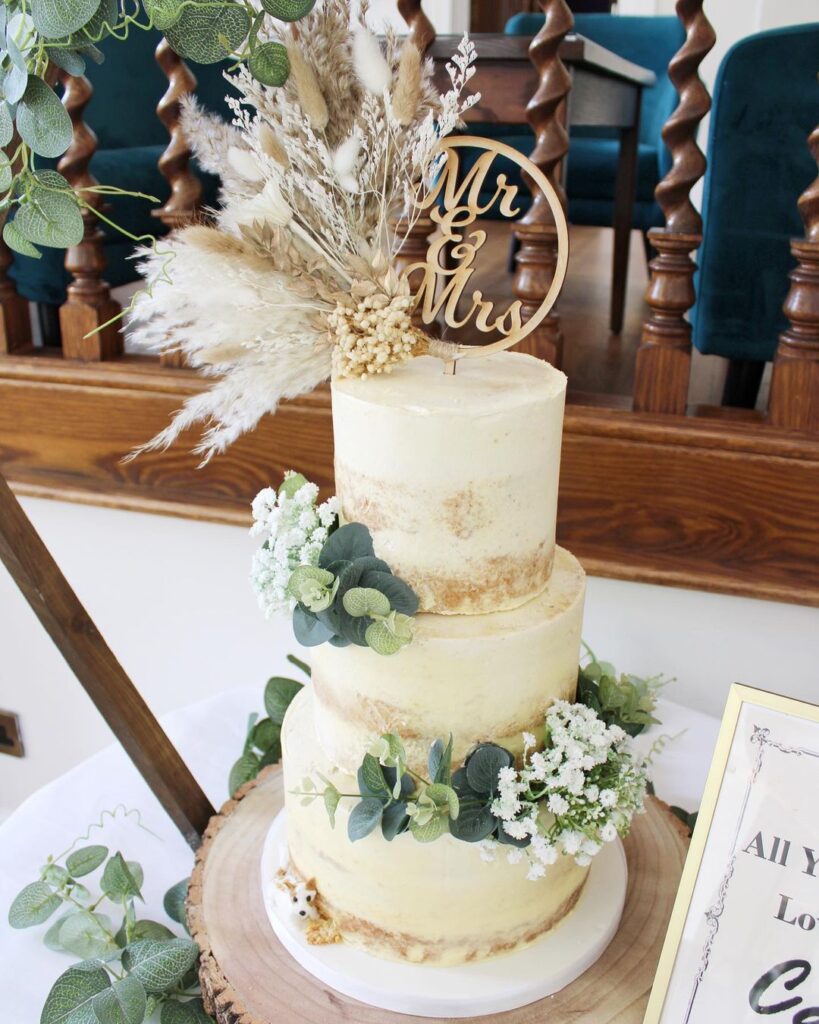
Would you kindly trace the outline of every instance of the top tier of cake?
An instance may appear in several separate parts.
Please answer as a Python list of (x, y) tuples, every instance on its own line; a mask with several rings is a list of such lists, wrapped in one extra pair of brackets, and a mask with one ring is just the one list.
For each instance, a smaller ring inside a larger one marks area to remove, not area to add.
[(549, 579), (554, 555), (556, 509), (566, 377), (544, 361), (519, 353), (504, 352), (459, 362), (455, 375), (445, 373), (442, 361), (431, 357), (415, 358), (386, 378), (337, 380), (332, 383), (336, 487), (345, 520), (365, 523), (373, 536), (376, 553), (419, 594), (422, 611), (444, 614), (476, 614), (514, 608), (541, 592)]

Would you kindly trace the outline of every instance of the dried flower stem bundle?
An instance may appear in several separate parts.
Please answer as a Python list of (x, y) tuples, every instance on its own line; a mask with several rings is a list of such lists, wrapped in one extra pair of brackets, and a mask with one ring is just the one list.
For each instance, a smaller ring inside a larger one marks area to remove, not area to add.
[(292, 71), (285, 88), (264, 87), (243, 68), (228, 78), (240, 96), (228, 98), (233, 125), (218, 125), (192, 102), (185, 104), (184, 126), (195, 153), (223, 179), (214, 228), (189, 228), (167, 239), (159, 253), (146, 253), (141, 268), (150, 285), (130, 316), (137, 342), (155, 350), (182, 349), (191, 363), (219, 379), (210, 391), (192, 398), (149, 447), (166, 446), (195, 422), (207, 427), (198, 449), (207, 459), (254, 425), (282, 399), (307, 392), (331, 374), (369, 375), (385, 372), (426, 347), (426, 339), (410, 320), (413, 299), (407, 283), (390, 270), (391, 256), (402, 240), (390, 238), (389, 222), (400, 215), (409, 228), (419, 214), (417, 207), (440, 168), (439, 139), (453, 130), (478, 97), (462, 95), (474, 70), (475, 48), (465, 36), (449, 68), (453, 88), (441, 97), (432, 86), (432, 66), (413, 45), (387, 32), (384, 48), (362, 23), (351, 20), (350, 0), (325, 0), (295, 30), (271, 21), (270, 37), (286, 44)]

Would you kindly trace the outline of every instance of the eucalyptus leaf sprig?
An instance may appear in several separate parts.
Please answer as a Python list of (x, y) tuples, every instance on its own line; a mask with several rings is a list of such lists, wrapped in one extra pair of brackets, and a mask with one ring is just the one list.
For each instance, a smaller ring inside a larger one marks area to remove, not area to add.
[(432, 842), (446, 833), (457, 819), (460, 811), (458, 795), (452, 785), (451, 766), (452, 736), (446, 745), (439, 739), (431, 745), (428, 761), (429, 778), (424, 778), (408, 768), (404, 748), (399, 737), (390, 733), (382, 735), (365, 756), (357, 772), (358, 791), (351, 793), (342, 792), (322, 774), (317, 772), (321, 787), (310, 777), (303, 779), (301, 790), (295, 791), (305, 805), (322, 798), (333, 828), (337, 808), (341, 800), (347, 798), (357, 801), (350, 812), (347, 831), (349, 839), (354, 842), (365, 838), (380, 825), (383, 837), (389, 842), (408, 830), (418, 842)]
[[(68, 1022), (108, 1024), (140, 1024), (159, 1010), (161, 1024), (209, 1024), (200, 996), (197, 972), (198, 947), (190, 938), (177, 936), (165, 923), (137, 917), (137, 902), (142, 900), (144, 873), (141, 865), (102, 845), (92, 843), (57, 858), (49, 857), (36, 880), (21, 889), (8, 910), (8, 920), (12, 928), (21, 929), (42, 925), (60, 911), (44, 935), (44, 944), (50, 949), (71, 954), (80, 960), (61, 974), (46, 997), (39, 1024), (64, 1024)], [(185, 905), (187, 878), (173, 886), (164, 897), (163, 906), (170, 920), (186, 928)], [(93, 894), (86, 884), (89, 876), (100, 870), (98, 895)]]
[[(257, 777), (262, 768), (279, 762), (282, 754), (281, 741), (281, 728), (287, 709), (304, 684), (296, 680), (284, 677), (276, 676), (269, 679), (265, 687), (263, 700), (267, 716), (260, 719), (255, 711), (249, 716), (244, 747), (241, 755), (231, 768), (228, 781), (228, 787), (231, 798), (247, 782)], [(310, 667), (290, 653), (286, 659), (309, 678), (311, 674)]]
[[(83, 236), (82, 210), (88, 210), (132, 240), (136, 240), (88, 202), (89, 189), (74, 190), (59, 172), (37, 166), (37, 158), (56, 159), (63, 155), (72, 143), (73, 129), (69, 114), (54, 89), (53, 66), (75, 77), (84, 74), (88, 60), (100, 63), (105, 57), (96, 45), (109, 37), (124, 42), (132, 30), (160, 29), (179, 56), (204, 64), (230, 59), (247, 65), (251, 74), (263, 85), (281, 86), (290, 74), (287, 50), (281, 42), (265, 41), (265, 19), (270, 16), (289, 23), (308, 15), (316, 0), (262, 0), (261, 11), (249, 0), (141, 0), (9, 0), (0, 6), (0, 150), (0, 216), (4, 218), (3, 239), (12, 250), (32, 258), (41, 257), (40, 247), (65, 248), (79, 244)], [(99, 189), (107, 195), (137, 196), (157, 203), (157, 198), (108, 186)]]
[(625, 673), (618, 675), (614, 665), (606, 661), (598, 660), (591, 648), (584, 641), (583, 645), (589, 660), (578, 669), (578, 699), (596, 711), (607, 725), (617, 725), (632, 736), (636, 736), (649, 725), (660, 723), (654, 714), (659, 692), (671, 680), (662, 675), (645, 678)]

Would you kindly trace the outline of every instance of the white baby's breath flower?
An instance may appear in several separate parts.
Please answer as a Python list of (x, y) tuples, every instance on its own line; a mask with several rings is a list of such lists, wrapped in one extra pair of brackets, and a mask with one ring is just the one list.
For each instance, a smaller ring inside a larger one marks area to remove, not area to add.
[(496, 859), (496, 850), (499, 845), (497, 841), (490, 839), (485, 839), (478, 844), (480, 853), (481, 860), (487, 863), (493, 863)]
[(527, 880), (534, 881), (541, 879), (545, 874), (545, 867), (541, 862), (536, 861), (531, 863), (527, 875)]
[(559, 816), (565, 814), (569, 807), (569, 803), (563, 796), (558, 793), (552, 793), (548, 798), (547, 803), (547, 807), (554, 815)]
[(618, 835), (616, 828), (612, 822), (608, 822), (600, 829), (600, 835), (603, 842), (608, 843), (615, 841)]
[(565, 853), (569, 855), (574, 855), (580, 851), (584, 838), (582, 833), (567, 830), (561, 834), (560, 839), (561, 844)]
[(253, 556), (251, 577), (261, 609), (267, 617), (278, 611), (291, 610), (296, 599), (287, 592), (290, 579), (296, 567), (317, 565), (321, 550), (327, 539), (329, 527), (336, 521), (331, 502), (325, 503), (323, 514), (314, 507), (318, 494), (317, 486), (292, 473), (287, 473), (281, 489), (266, 488), (258, 493), (252, 503), (253, 524), (250, 534), (264, 537), (264, 542)]
[(522, 849), (518, 847), (511, 847), (508, 851), (506, 857), (507, 861), (510, 865), (514, 865), (520, 863), (524, 856), (524, 853)]
[(578, 866), (583, 867), (589, 866), (591, 862), (592, 858), (589, 854), (582, 853), (575, 856), (575, 862)]
[(526, 838), (528, 834), (528, 830), (524, 822), (515, 820), (505, 820), (503, 823), (503, 830), (512, 838), (518, 840), (522, 840)]

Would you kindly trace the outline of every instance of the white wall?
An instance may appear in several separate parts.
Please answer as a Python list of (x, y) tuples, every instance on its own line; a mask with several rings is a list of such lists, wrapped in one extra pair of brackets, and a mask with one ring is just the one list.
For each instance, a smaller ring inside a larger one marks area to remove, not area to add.
[[(461, 33), (469, 28), (470, 0), (428, 0), (422, 7), (438, 34), (450, 34)], [(397, 9), (396, 0), (371, 0), (368, 23), (377, 29), (390, 24), (400, 32), (406, 32), (406, 24)]]
[[(230, 687), (257, 686), (260, 711), (262, 686), (269, 676), (284, 669), (285, 653), (297, 650), (286, 622), (266, 622), (259, 613), (247, 577), (254, 542), (239, 528), (24, 498), (25, 509), (112, 648), (155, 712), (162, 713)], [(816, 609), (601, 579), (589, 580), (584, 636), (600, 656), (613, 661), (622, 670), (643, 674), (663, 672), (679, 678), (667, 695), (672, 699), (719, 715), (730, 683), (736, 680), (819, 701), (819, 613)], [(20, 713), (26, 751), (24, 760), (0, 755), (0, 817), (33, 790), (110, 741), (110, 733), (4, 570), (0, 567), (0, 708)]]
[[(711, 91), (722, 58), (730, 47), (741, 38), (763, 30), (819, 20), (819, 3), (815, 0), (705, 0), (704, 10), (716, 33), (717, 39), (715, 47), (704, 60), (700, 70), (703, 80)], [(630, 15), (675, 14), (675, 0), (619, 0), (617, 7), (618, 13)]]

